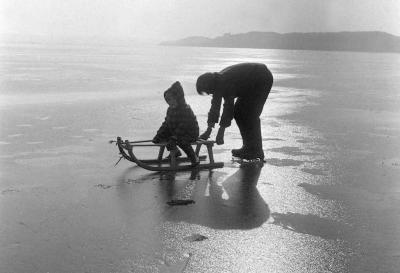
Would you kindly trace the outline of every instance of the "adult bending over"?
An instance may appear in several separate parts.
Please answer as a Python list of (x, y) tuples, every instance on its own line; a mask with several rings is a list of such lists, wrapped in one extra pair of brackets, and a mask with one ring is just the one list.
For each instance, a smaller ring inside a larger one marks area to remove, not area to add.
[(207, 130), (199, 137), (202, 139), (208, 139), (215, 124), (218, 123), (222, 99), (224, 99), (223, 109), (219, 125), (220, 125), (215, 142), (219, 145), (224, 144), (224, 136), (225, 128), (231, 126), (231, 120), (234, 118), (239, 128), (243, 143), (241, 148), (232, 150), (233, 156), (248, 160), (257, 158), (264, 159), (264, 154), (262, 144), (260, 117), (273, 83), (273, 76), (265, 64), (257, 63), (242, 63), (234, 65), (228, 67), (219, 72), (210, 72), (203, 74), (197, 79), (196, 88), (198, 93), (212, 95), (211, 105), (207, 121), (208, 125)]

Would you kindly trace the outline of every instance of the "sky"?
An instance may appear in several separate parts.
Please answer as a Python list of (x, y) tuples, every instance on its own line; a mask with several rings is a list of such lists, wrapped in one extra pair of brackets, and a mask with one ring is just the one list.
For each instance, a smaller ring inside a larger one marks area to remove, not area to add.
[(282, 33), (295, 32), (367, 31), (383, 31), (400, 36), (400, 0), (395, 0), (0, 0), (0, 34), (25, 35), (38, 35), (55, 38), (60, 37), (97, 37), (163, 41), (178, 39), (190, 36), (198, 36), (215, 37), (227, 33), (243, 33), (251, 31), (270, 31)]

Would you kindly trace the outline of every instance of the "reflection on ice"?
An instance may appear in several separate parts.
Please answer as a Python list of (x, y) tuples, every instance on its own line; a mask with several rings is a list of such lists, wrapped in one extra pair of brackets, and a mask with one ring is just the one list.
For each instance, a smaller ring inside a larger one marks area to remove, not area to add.
[[(229, 177), (225, 177), (220, 184), (221, 174), (218, 172), (211, 172), (204, 180), (203, 176), (206, 172), (201, 172), (200, 180), (182, 183), (174, 178), (168, 181), (164, 181), (160, 186), (165, 189), (160, 189), (160, 192), (165, 195), (164, 200), (169, 199), (174, 199), (177, 195), (192, 198), (196, 202), (195, 206), (165, 214), (166, 220), (177, 222), (183, 221), (189, 223), (202, 225), (217, 229), (250, 229), (258, 227), (267, 221), (270, 212), (268, 206), (263, 199), (257, 189), (257, 185), (261, 170), (260, 167), (251, 165), (239, 169)], [(190, 190), (187, 193), (188, 185)]]

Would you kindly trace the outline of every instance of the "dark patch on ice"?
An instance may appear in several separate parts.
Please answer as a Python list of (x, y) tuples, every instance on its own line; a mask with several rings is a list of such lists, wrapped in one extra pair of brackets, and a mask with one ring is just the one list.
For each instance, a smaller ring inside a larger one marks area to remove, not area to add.
[(100, 188), (104, 189), (108, 189), (114, 186), (110, 185), (98, 184), (94, 186)]
[(351, 187), (343, 185), (314, 185), (306, 183), (302, 183), (298, 185), (304, 188), (308, 192), (319, 197), (319, 198), (329, 200), (340, 200), (348, 202), (376, 202), (382, 200), (382, 195), (378, 194), (356, 188)]
[(310, 141), (311, 140), (302, 139), (298, 139), (300, 140), (296, 140), (296, 142), (301, 143), (309, 143)]
[(289, 159), (270, 158), (269, 158), (265, 160), (267, 164), (268, 164), (276, 166), (299, 166), (303, 164), (304, 162), (304, 161)]
[(263, 138), (262, 141), (284, 141), (284, 139), (276, 138)]
[[(141, 179), (128, 179), (123, 183), (128, 184), (138, 184), (143, 183), (147, 180)], [(155, 178), (149, 178), (153, 180), (153, 179), (157, 179)]]
[(308, 214), (306, 215), (295, 213), (290, 212), (285, 214), (279, 213), (272, 213), (273, 220), (272, 224), (280, 226), (285, 229), (304, 234), (308, 234), (313, 236), (317, 236), (322, 238), (331, 240), (342, 239), (346, 237), (352, 230), (350, 226), (346, 224), (342, 223), (326, 218), (322, 218), (316, 215)]
[(313, 185), (306, 183), (302, 183), (298, 185), (304, 188), (308, 192), (317, 196), (320, 198), (328, 200), (339, 200), (347, 202), (365, 203), (378, 202), (382, 201), (382, 195), (368, 191), (357, 188), (350, 187), (343, 185)]
[(306, 173), (308, 173), (314, 175), (326, 175), (324, 171), (325, 170), (319, 169), (303, 168), (301, 170)]
[(5, 194), (9, 194), (19, 192), (21, 191), (14, 189), (7, 189), (5, 190), (4, 190), (0, 193)]
[[(98, 184), (94, 186), (103, 189), (108, 189), (114, 187), (119, 187), (123, 185), (124, 184), (130, 185), (133, 184), (139, 184), (143, 183), (147, 181), (147, 179), (123, 179), (125, 180), (120, 180), (119, 184), (115, 185), (112, 185)], [(155, 178), (148, 178), (151, 180), (158, 179), (154, 177)]]
[(286, 146), (282, 147), (269, 149), (269, 151), (280, 153), (288, 155), (296, 156), (305, 155), (317, 155), (317, 153), (310, 153), (302, 151), (299, 147), (295, 147)]
[(260, 184), (269, 185), (274, 185), (272, 183), (264, 182)]
[(205, 236), (200, 234), (191, 234), (193, 235), (184, 238), (184, 240), (191, 242), (195, 242), (202, 241), (207, 239), (209, 238)]
[(175, 200), (168, 201), (167, 204), (171, 206), (176, 206), (185, 205), (194, 204), (195, 202), (194, 200), (190, 200), (186, 199), (182, 200), (183, 199), (173, 199)]

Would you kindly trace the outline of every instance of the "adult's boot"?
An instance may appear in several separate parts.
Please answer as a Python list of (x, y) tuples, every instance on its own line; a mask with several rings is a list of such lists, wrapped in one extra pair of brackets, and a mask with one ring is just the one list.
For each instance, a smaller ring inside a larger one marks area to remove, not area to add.
[(249, 145), (250, 147), (249, 139), (248, 141), (249, 137), (246, 135), (248, 134), (245, 130), (241, 130), (241, 134), (243, 143), (242, 147), (238, 149), (233, 149), (231, 150), (232, 156), (236, 157), (243, 158), (244, 155), (248, 149)]
[(264, 160), (265, 157), (264, 154), (263, 150), (250, 150), (243, 152), (241, 156), (242, 159), (251, 160), (257, 159)]
[(245, 147), (243, 145), (241, 148), (237, 149), (233, 149), (231, 150), (232, 156), (241, 158), (244, 152)]

